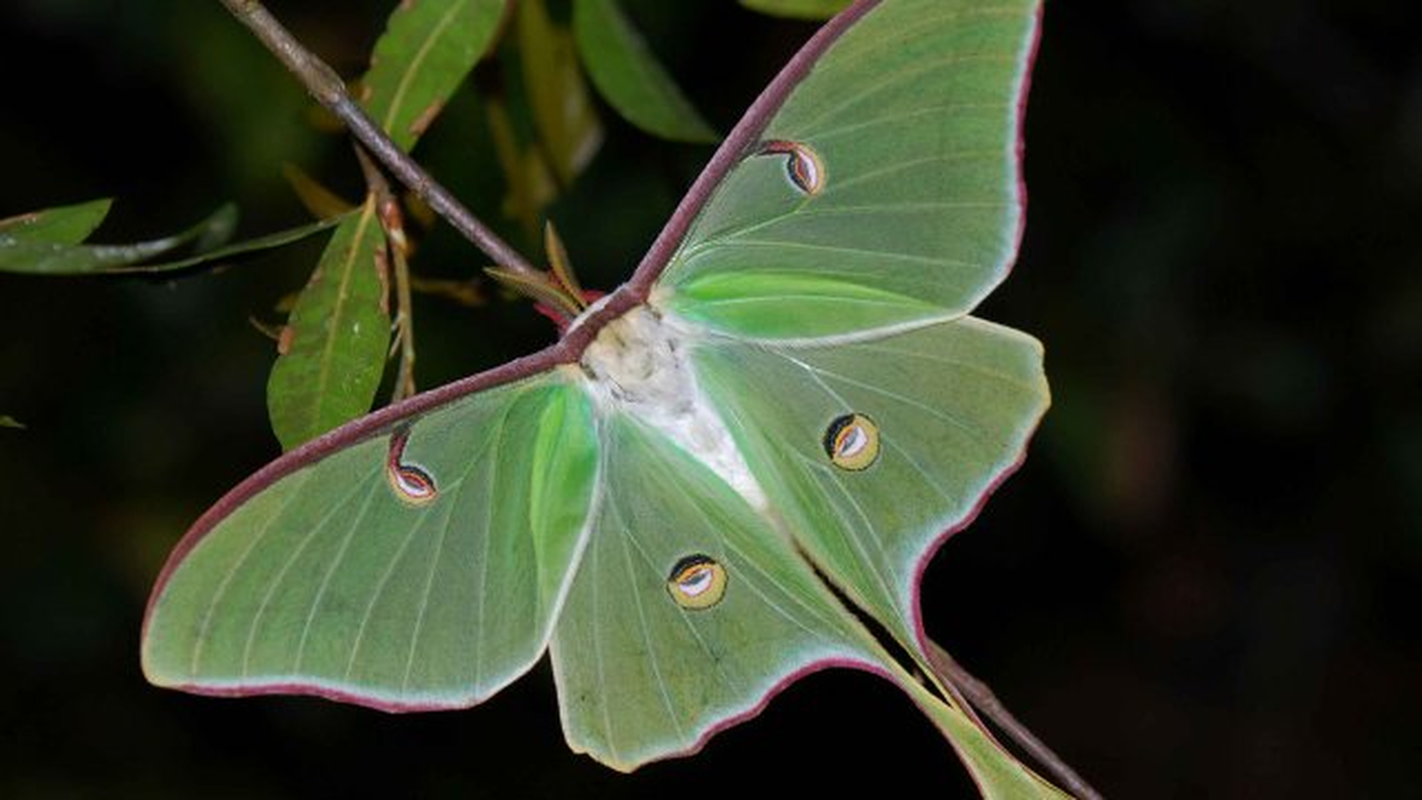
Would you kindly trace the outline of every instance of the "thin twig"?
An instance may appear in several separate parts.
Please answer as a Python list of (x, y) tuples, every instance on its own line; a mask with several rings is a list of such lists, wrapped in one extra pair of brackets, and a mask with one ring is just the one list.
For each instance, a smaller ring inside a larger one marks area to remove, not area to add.
[(414, 376), (414, 367), (416, 355), (414, 337), (412, 291), (405, 246), (392, 243), (391, 252), (393, 258), (397, 301), (397, 313), (393, 323), (396, 337), (400, 350), (400, 358), (391, 402), (395, 403), (414, 395), (417, 391)]
[(391, 355), (398, 349), (400, 357), (392, 394), (392, 404), (415, 394), (413, 370), (415, 359), (413, 320), (413, 307), (407, 256), (409, 245), (405, 232), (400, 205), (383, 173), (361, 146), (356, 143), (355, 152), (369, 190), (375, 197), (378, 218), (385, 234), (386, 250), (390, 258), (394, 280), (396, 310), (392, 320), (394, 334)]
[(1009, 712), (988, 686), (961, 666), (938, 644), (930, 640), (928, 654), (932, 666), (944, 681), (952, 685), (1005, 734), (1015, 742), (1064, 788), (1081, 800), (1101, 800), (1101, 795), (1078, 774)]
[(315, 99), (342, 121), (351, 132), (393, 175), (496, 263), (512, 271), (531, 274), (537, 272), (521, 255), (483, 224), (461, 203), (392, 141), (350, 96), (342, 79), (327, 65), (298, 42), (266, 9), (259, 0), (221, 0), (224, 6), (253, 32), (256, 36), (301, 82)]

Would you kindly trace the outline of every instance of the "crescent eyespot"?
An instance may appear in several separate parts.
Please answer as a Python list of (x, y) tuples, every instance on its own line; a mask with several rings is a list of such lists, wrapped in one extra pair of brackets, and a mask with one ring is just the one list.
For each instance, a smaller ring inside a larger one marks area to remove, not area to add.
[(825, 181), (825, 171), (823, 163), (819, 156), (812, 148), (802, 143), (783, 140), (773, 140), (762, 143), (756, 155), (786, 155), (786, 169), (788, 180), (802, 193), (812, 196), (817, 194), (823, 189)]
[(403, 463), (403, 454), (408, 438), (408, 429), (403, 429), (392, 435), (386, 467), (388, 481), (396, 496), (405, 503), (416, 506), (424, 505), (434, 500), (439, 493), (432, 475), (419, 465)]
[(880, 432), (878, 426), (868, 417), (862, 414), (850, 413), (838, 417), (830, 423), (824, 434), (823, 445), (825, 452), (835, 466), (848, 471), (863, 471), (876, 461), (880, 451)]
[(727, 574), (721, 564), (708, 556), (701, 554), (694, 554), (680, 559), (672, 569), (666, 583), (668, 592), (676, 603), (684, 608), (694, 610), (706, 609), (719, 603), (724, 595), (727, 582)]

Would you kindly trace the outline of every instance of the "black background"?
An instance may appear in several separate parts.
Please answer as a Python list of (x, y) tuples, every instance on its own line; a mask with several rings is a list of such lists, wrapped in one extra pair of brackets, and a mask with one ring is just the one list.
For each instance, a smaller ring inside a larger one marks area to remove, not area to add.
[[(989, 683), (1018, 715), (1109, 797), (1392, 797), (1412, 788), (1422, 676), (1415, 597), (1422, 547), (1422, 62), (1417, 4), (1404, 2), (1049, 2), (1027, 120), (1028, 229), (1016, 272), (978, 313), (1032, 332), (1046, 343), (1055, 403), (1024, 464), (969, 530), (946, 545), (925, 577), (924, 614), (930, 632)], [(0, 278), (0, 408), (29, 426), (0, 432), (0, 788), (4, 797), (221, 796), (697, 796), (783, 787), (815, 793), (864, 779), (955, 797), (972, 789), (941, 739), (896, 689), (866, 674), (819, 672), (780, 695), (759, 718), (715, 737), (700, 755), (619, 776), (564, 748), (547, 664), (472, 712), (394, 716), (308, 699), (213, 700), (152, 689), (139, 675), (136, 642), (146, 592), (169, 546), (210, 501), (278, 452), (265, 421), (264, 381), (274, 349), (246, 320), (279, 321), (274, 303), (303, 283), (320, 243), (309, 243), (219, 272), (173, 280)], [(300, 90), (214, 2), (9, 0), (0, 7), (0, 216), (104, 195), (119, 200), (99, 239), (125, 241), (172, 232), (230, 198), (244, 208), (243, 232), (260, 233), (304, 219), (279, 172), (287, 159), (352, 193), (359, 181), (340, 137), (314, 131)], [(710, 150), (653, 142), (605, 114), (609, 140), (586, 176), (551, 210), (587, 283), (610, 288), (626, 275)], [(732, 3), (626, 4), (686, 91), (724, 131), (813, 27), (754, 16)], [(553, 330), (517, 303), (469, 309), (420, 300), (421, 384), (427, 387), (536, 349)], [(497, 220), (501, 189), (476, 101), (466, 92), (423, 144), (430, 166), (489, 220)], [(288, 3), (271, 7), (346, 75), (358, 74), (388, 3)], [(448, 277), (474, 275), (483, 259), (445, 231), (432, 236), (418, 268)]]

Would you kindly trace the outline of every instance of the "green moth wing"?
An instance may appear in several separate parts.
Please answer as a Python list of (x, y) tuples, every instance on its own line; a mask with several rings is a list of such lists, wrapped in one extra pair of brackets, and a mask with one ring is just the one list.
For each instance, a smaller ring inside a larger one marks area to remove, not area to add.
[(428, 412), (365, 418), (379, 424), (348, 427), (280, 459), (218, 503), (177, 548), (152, 594), (141, 654), (145, 673), (153, 683), (210, 694), (309, 693), (395, 710), (471, 706), (513, 680), (541, 657), (588, 531), (598, 460), (586, 394), (556, 371), (454, 399)]
[(1009, 756), (959, 708), (931, 692), (898, 664), (814, 573), (783, 524), (752, 505), (703, 463), (658, 431), (616, 411), (602, 421), (604, 473), (618, 477), (601, 485), (595, 529), (550, 643), (564, 732), (571, 747), (615, 768), (627, 771), (653, 760), (696, 752), (712, 734), (761, 710), (772, 695), (805, 673), (829, 667), (850, 667), (880, 674), (899, 685), (950, 741), (988, 797), (1062, 797), (1056, 789)]
[(718, 330), (756, 338), (807, 338), (914, 324), (966, 314), (1006, 276), (1021, 236), (1023, 209), (1018, 143), (1024, 92), (1037, 34), (1037, 0), (1009, 0), (987, 4), (969, 0), (894, 0), (877, 4), (857, 4), (831, 24), (848, 27), (784, 98), (770, 117), (742, 143), (741, 158), (729, 168), (687, 230), (658, 281), (671, 310)]
[[(700, 344), (692, 355), (703, 390), (724, 418), (758, 481), (811, 559), (852, 599), (884, 625), (910, 650), (919, 648), (918, 581), (925, 561), (947, 534), (966, 525), (994, 486), (1015, 468), (1049, 400), (1040, 344), (1028, 335), (969, 316), (875, 339), (793, 345), (749, 344), (721, 336)], [(772, 395), (755, 388), (777, 386)]]
[(562, 717), (570, 746), (624, 771), (652, 759), (696, 750), (712, 731), (754, 711), (775, 688), (808, 668), (827, 663), (870, 665), (873, 645), (791, 548), (789, 540), (707, 467), (659, 433), (620, 413), (603, 422), (605, 470), (617, 480), (605, 483), (596, 527), (550, 645)]

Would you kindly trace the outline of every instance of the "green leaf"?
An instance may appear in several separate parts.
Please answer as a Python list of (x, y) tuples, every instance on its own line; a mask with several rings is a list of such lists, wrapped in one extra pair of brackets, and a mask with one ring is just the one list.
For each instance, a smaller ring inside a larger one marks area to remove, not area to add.
[(519, 52), (534, 122), (556, 177), (565, 186), (584, 168), (601, 145), (603, 132), (577, 61), (573, 39), (567, 30), (554, 25), (548, 16), (543, 0), (523, 0), (517, 4), (517, 21)]
[(39, 210), (0, 220), (0, 235), (8, 235), (20, 239), (59, 244), (76, 245), (87, 239), (105, 218), (112, 204), (112, 198), (102, 198), (76, 204)]
[[(227, 237), (237, 213), (231, 206), (225, 206), (212, 216), (188, 232), (156, 242), (119, 246), (67, 246), (55, 243), (8, 237), (0, 232), (0, 270), (34, 274), (70, 275), (79, 274), (150, 274), (178, 271), (292, 243), (330, 228), (349, 215), (339, 215), (220, 247), (211, 247)], [(170, 248), (156, 246), (181, 238), (185, 241), (195, 235), (200, 242), (199, 253), (190, 257), (162, 262), (142, 263), (149, 257), (175, 248), (184, 242), (178, 242)]]
[(26, 426), (10, 415), (0, 415), (0, 428), (7, 428), (24, 429)]
[[(301, 291), (284, 332), (282, 354), (275, 363), (268, 384), (268, 405), (273, 429), (286, 450), (369, 411), (383, 373), (390, 333), (385, 238), (376, 213), (374, 197), (368, 197), (359, 215), (348, 218), (337, 231), (306, 287)], [(398, 4), (374, 49), (371, 66), (363, 79), (366, 109), (401, 148), (409, 150), (491, 44), (505, 5), (504, 0), (423, 0)]]
[[(236, 225), (237, 209), (229, 204), (220, 208), (207, 218), (179, 234), (159, 239), (123, 245), (81, 245), (68, 243), (84, 226), (89, 226), (96, 211), (92, 208), (53, 218), (53, 223), (40, 222), (40, 236), (0, 232), (0, 271), (49, 275), (69, 275), (120, 272), (125, 268), (158, 257), (192, 243), (199, 252), (209, 251), (229, 238)], [(72, 205), (68, 210), (82, 207)], [(159, 271), (151, 267), (146, 271)]]
[(770, 15), (784, 17), (813, 20), (829, 18), (849, 5), (851, 0), (740, 0), (741, 4), (749, 9)]
[(666, 139), (698, 143), (715, 142), (719, 136), (685, 97), (648, 48), (643, 38), (621, 11), (614, 0), (574, 0), (573, 28), (579, 51), (592, 82), (601, 94), (621, 116), (644, 131)]
[(491, 44), (506, 3), (502, 0), (423, 0), (400, 3), (388, 20), (387, 29), (375, 44), (370, 67), (363, 80), (367, 95), (363, 101), (369, 113), (402, 149), (410, 149)]
[(347, 217), (337, 229), (291, 313), (268, 384), (268, 408), (274, 431), (285, 449), (290, 449), (369, 410), (381, 379), (390, 336), (384, 238), (372, 196), (354, 215)]
[(340, 223), (355, 212), (348, 212), (210, 250), (188, 258), (166, 262), (117, 267), (107, 271), (116, 274), (139, 273), (155, 273), (181, 270), (207, 263), (219, 262), (238, 256), (278, 247), (295, 242), (326, 230)]

